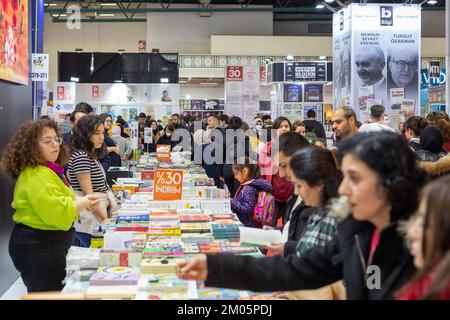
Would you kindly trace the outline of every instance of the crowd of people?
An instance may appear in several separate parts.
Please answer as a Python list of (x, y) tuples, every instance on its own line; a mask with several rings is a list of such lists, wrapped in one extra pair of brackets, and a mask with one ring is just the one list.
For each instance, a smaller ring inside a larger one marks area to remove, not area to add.
[[(191, 117), (184, 118), (174, 113), (167, 124), (142, 113), (137, 117), (140, 149), (144, 152), (155, 152), (158, 144), (171, 145), (173, 151), (191, 151), (194, 163), (201, 164), (218, 187), (227, 189), (231, 198), (231, 208), (246, 227), (282, 230), (283, 241), (265, 247), (269, 256), (261, 259), (225, 254), (201, 256), (178, 265), (178, 274), (181, 278), (206, 281), (207, 286), (277, 292), (275, 296), (291, 299), (450, 299), (450, 219), (444, 208), (449, 205), (450, 180), (446, 175), (450, 170), (450, 119), (444, 112), (433, 111), (424, 118), (410, 114), (398, 132), (386, 123), (383, 105), (375, 105), (371, 107), (370, 122), (361, 125), (350, 107), (337, 108), (333, 113), (332, 124), (335, 141), (330, 146), (323, 126), (312, 109), (307, 112), (307, 121), (298, 119), (293, 122), (282, 116), (272, 120), (269, 115), (255, 119), (251, 126), (236, 116), (209, 116), (206, 123), (198, 123)], [(89, 247), (94, 226), (111, 216), (117, 207), (106, 180), (106, 173), (111, 166), (126, 166), (134, 154), (130, 139), (130, 124), (121, 117), (105, 113), (97, 115), (88, 103), (79, 103), (70, 116), (71, 128), (61, 135), (57, 124), (47, 117), (24, 124), (11, 139), (1, 156), (0, 167), (4, 173), (17, 180), (13, 202), (15, 227), (10, 240), (10, 254), (29, 291), (61, 290), (65, 275), (65, 256), (71, 245)], [(256, 211), (263, 195), (273, 213), (269, 219), (259, 219)], [(212, 162), (201, 156), (208, 152), (213, 156)]]

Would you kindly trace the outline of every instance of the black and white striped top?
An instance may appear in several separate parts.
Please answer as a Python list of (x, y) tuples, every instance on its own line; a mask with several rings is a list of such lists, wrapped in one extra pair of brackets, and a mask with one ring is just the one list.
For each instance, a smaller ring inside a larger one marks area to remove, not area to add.
[(91, 177), (92, 186), (93, 192), (106, 192), (108, 189), (102, 169), (100, 163), (96, 159), (89, 157), (85, 151), (76, 151), (74, 150), (71, 155), (71, 157), (68, 166), (68, 170), (67, 174), (72, 186), (74, 190), (82, 191), (79, 182), (77, 178), (77, 174), (84, 173), (90, 173)]

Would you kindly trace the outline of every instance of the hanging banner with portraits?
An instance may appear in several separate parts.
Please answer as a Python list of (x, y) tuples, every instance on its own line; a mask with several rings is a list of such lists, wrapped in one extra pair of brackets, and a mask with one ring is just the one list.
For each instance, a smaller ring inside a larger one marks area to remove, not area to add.
[[(343, 94), (351, 95), (351, 99), (347, 99), (346, 104), (351, 106), (355, 110), (359, 121), (363, 122), (370, 118), (370, 106), (374, 104), (382, 104), (385, 108), (385, 113), (392, 118), (398, 118), (402, 107), (414, 109), (416, 115), (419, 111), (419, 89), (421, 22), (421, 12), (420, 5), (387, 4), (352, 4), (334, 15), (333, 21), (334, 59), (334, 65), (340, 64), (335, 71), (334, 81), (339, 80), (335, 86), (334, 95), (335, 106), (343, 105)], [(346, 33), (340, 30), (342, 20), (349, 25), (351, 37), (350, 50), (352, 54), (349, 59), (342, 53), (349, 49), (348, 42), (344, 41)], [(350, 91), (342, 85), (342, 78), (345, 74), (344, 69), (345, 61), (350, 61)], [(397, 129), (393, 122), (393, 128)]]

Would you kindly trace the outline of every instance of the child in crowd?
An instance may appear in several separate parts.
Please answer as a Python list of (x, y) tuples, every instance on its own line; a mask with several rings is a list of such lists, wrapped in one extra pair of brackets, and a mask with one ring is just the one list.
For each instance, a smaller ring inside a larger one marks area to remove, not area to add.
[(231, 200), (231, 208), (233, 212), (237, 214), (238, 217), (245, 227), (249, 227), (262, 228), (261, 224), (253, 219), (253, 214), (255, 206), (257, 202), (260, 191), (271, 192), (272, 188), (271, 184), (267, 181), (263, 179), (260, 179), (260, 172), (259, 167), (256, 163), (252, 163), (250, 159), (246, 157), (237, 160), (233, 166), (234, 177), (239, 181), (240, 185), (235, 195), (234, 199)]
[(79, 219), (79, 213), (85, 209), (96, 210), (99, 204), (98, 198), (92, 194), (88, 194), (76, 200), (74, 192), (64, 175), (64, 170), (62, 166), (67, 159), (68, 155), (62, 139), (58, 134), (58, 128), (56, 123), (49, 119), (40, 119), (21, 126), (4, 150), (0, 164), (1, 170), (13, 179), (17, 179), (12, 206), (15, 210), (12, 220), (16, 221), (9, 243), (9, 252), (15, 267), (20, 273), (28, 292), (43, 291), (58, 291), (63, 289), (62, 281), (66, 278), (66, 256), (75, 234), (73, 223)]
[(407, 284), (399, 294), (397, 298), (401, 300), (434, 299), (450, 300), (450, 216), (447, 211), (450, 205), (450, 200), (448, 196), (450, 192), (450, 176), (446, 176), (435, 180), (425, 187), (422, 193), (417, 217), (408, 232), (408, 236), (411, 241), (411, 253), (414, 258), (414, 263), (419, 271), (410, 283)]

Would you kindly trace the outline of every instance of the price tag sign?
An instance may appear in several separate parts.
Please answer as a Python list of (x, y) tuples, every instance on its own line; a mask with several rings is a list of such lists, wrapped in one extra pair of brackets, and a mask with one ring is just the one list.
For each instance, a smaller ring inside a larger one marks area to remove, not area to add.
[(154, 193), (154, 200), (156, 201), (179, 200), (183, 199), (182, 198), (183, 174), (183, 170), (155, 170), (155, 174), (154, 176), (155, 180)]
[(170, 162), (171, 160), (171, 146), (169, 145), (157, 145), (156, 148), (157, 155), (157, 159), (162, 162)]
[(243, 66), (227, 66), (226, 71), (227, 82), (228, 81), (243, 81)]

